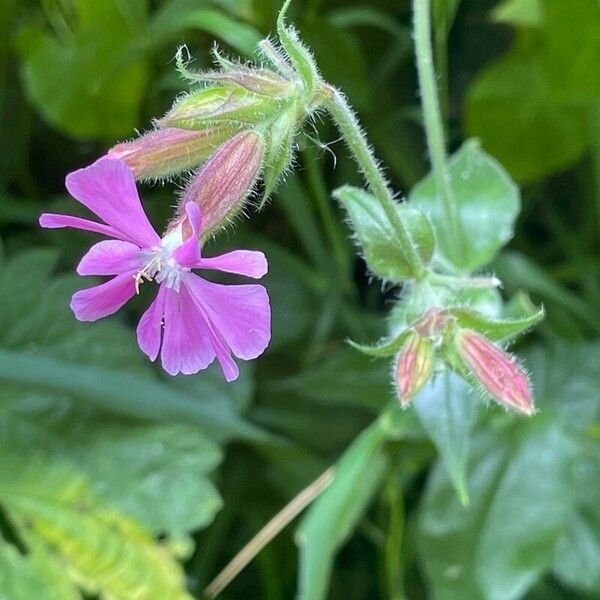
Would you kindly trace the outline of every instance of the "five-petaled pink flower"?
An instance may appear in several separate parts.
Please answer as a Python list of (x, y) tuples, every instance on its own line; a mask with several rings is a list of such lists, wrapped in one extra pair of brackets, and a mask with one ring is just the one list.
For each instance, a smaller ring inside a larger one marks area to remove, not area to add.
[(114, 313), (135, 295), (144, 280), (153, 280), (160, 284), (157, 296), (139, 322), (137, 336), (140, 348), (154, 361), (160, 352), (163, 367), (170, 375), (195, 373), (211, 364), (217, 357), (228, 382), (237, 379), (240, 370), (231, 355), (246, 360), (254, 359), (264, 351), (270, 340), (270, 307), (267, 292), (262, 285), (223, 285), (208, 281), (193, 273), (192, 269), (209, 269), (258, 278), (267, 272), (267, 262), (263, 252), (240, 250), (210, 258), (202, 257), (199, 239), (202, 217), (197, 202), (186, 202), (183, 216), (170, 226), (162, 238), (155, 232), (142, 207), (131, 170), (121, 159), (102, 158), (90, 166), (67, 175), (66, 185), (70, 194), (98, 216), (103, 223), (68, 215), (42, 214), (40, 224), (47, 228), (69, 227), (98, 233), (114, 238), (96, 243), (78, 264), (78, 273), (82, 275), (109, 275), (114, 277), (102, 284), (76, 292), (72, 298), (71, 307), (79, 321), (94, 321)]

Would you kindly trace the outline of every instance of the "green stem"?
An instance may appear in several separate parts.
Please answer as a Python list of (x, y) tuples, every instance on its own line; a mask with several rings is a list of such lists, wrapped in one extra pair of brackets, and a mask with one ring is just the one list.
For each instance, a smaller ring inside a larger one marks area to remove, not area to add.
[(419, 255), (412, 239), (396, 209), (396, 204), (386, 181), (354, 113), (343, 94), (339, 90), (328, 87), (330, 98), (325, 105), (350, 149), (364, 176), (369, 187), (380, 203), (397, 236), (397, 242), (410, 265), (415, 278), (422, 279), (428, 272)]
[(436, 187), (442, 198), (445, 217), (449, 227), (454, 245), (456, 258), (462, 257), (463, 249), (462, 225), (460, 219), (457, 205), (451, 185), (451, 179), (446, 160), (444, 134), (436, 84), (436, 79), (432, 53), (431, 30), (431, 13), (430, 0), (413, 0), (414, 29), (416, 60), (426, 136)]

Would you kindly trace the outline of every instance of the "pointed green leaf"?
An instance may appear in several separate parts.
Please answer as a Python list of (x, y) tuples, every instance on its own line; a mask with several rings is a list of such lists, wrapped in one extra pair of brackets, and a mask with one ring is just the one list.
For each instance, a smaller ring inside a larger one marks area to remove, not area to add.
[[(350, 219), (351, 226), (364, 253), (364, 257), (370, 269), (379, 277), (393, 281), (399, 281), (413, 277), (412, 269), (401, 248), (395, 239), (395, 233), (377, 199), (363, 190), (349, 186), (345, 186), (334, 191), (334, 195), (341, 203), (347, 211)], [(396, 205), (396, 211), (411, 236), (424, 263), (428, 263), (432, 257), (434, 246), (433, 230), (427, 216), (409, 204), (404, 203)]]
[(499, 320), (489, 318), (482, 314), (466, 308), (456, 308), (451, 311), (456, 320), (456, 324), (460, 327), (477, 331), (490, 339), (498, 341), (505, 339), (509, 339), (521, 334), (533, 327), (544, 318), (544, 309), (540, 308), (528, 316), (518, 319), (503, 319)]

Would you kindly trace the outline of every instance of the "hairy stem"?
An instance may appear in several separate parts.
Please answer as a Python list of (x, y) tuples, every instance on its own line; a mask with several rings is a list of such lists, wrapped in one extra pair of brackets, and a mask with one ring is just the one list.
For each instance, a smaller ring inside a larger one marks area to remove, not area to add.
[(455, 258), (461, 259), (463, 252), (463, 243), (462, 226), (455, 197), (452, 188), (445, 152), (444, 132), (437, 90), (435, 73), (432, 52), (431, 29), (431, 11), (430, 0), (413, 0), (414, 33), (417, 68), (426, 136), (436, 187), (441, 196), (446, 219), (450, 230), (455, 252)]
[(416, 279), (422, 279), (428, 272), (417, 251), (415, 244), (396, 209), (396, 204), (387, 183), (353, 111), (343, 94), (339, 90), (328, 87), (331, 93), (330, 98), (325, 105), (351, 151), (362, 172), (369, 187), (380, 203), (397, 236), (397, 242), (410, 265)]

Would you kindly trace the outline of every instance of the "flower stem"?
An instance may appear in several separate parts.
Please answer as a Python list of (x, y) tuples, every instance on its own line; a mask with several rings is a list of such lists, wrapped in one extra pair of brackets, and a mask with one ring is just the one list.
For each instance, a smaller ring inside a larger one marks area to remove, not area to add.
[(417, 251), (415, 244), (410, 235), (396, 209), (396, 204), (384, 176), (360, 126), (355, 114), (344, 96), (340, 91), (325, 84), (329, 92), (329, 99), (325, 105), (351, 151), (362, 172), (369, 187), (378, 200), (384, 211), (396, 234), (398, 243), (407, 261), (411, 265), (412, 271), (416, 279), (422, 279), (428, 271)]
[(455, 250), (455, 258), (460, 259), (463, 254), (463, 243), (462, 226), (456, 201), (452, 187), (445, 152), (444, 132), (437, 90), (432, 51), (431, 30), (431, 11), (430, 0), (413, 0), (414, 33), (417, 68), (426, 136), (436, 187), (442, 199), (445, 217), (449, 227)]

